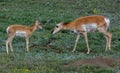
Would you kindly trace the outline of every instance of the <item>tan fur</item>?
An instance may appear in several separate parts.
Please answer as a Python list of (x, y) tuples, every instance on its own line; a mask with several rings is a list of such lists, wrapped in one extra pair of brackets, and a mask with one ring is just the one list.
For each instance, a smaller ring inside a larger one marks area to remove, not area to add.
[(26, 33), (26, 35), (24, 36), (26, 39), (26, 48), (27, 50), (25, 51), (29, 51), (29, 47), (28, 46), (29, 42), (29, 38), (37, 28), (38, 26), (41, 30), (42, 28), (42, 26), (41, 26), (39, 21), (37, 19), (34, 25), (30, 27), (22, 25), (18, 25), (18, 24), (8, 26), (7, 30), (8, 38), (6, 41), (6, 49), (7, 55), (9, 53), (8, 50), (8, 43), (10, 46), (11, 51), (13, 51), (12, 42), (13, 39), (16, 35), (17, 30), (18, 31), (22, 31)]
[(90, 23), (88, 24), (93, 23), (97, 23), (98, 28), (99, 27), (104, 26), (105, 23), (104, 18), (106, 17), (102, 16), (87, 16), (79, 18), (78, 18), (68, 24), (62, 26), (64, 27), (62, 27), (64, 30), (65, 27), (69, 27), (67, 28), (71, 30), (75, 28), (79, 30), (82, 30), (82, 27), (80, 27), (84, 24)]
[[(72, 30), (76, 30), (77, 32), (77, 36), (73, 51), (73, 53), (76, 49), (76, 46), (80, 36), (80, 32), (81, 33), (84, 35), (85, 41), (86, 42), (88, 51), (87, 54), (89, 54), (90, 50), (88, 43), (87, 34), (87, 30), (86, 32), (84, 27), (83, 29), (83, 25), (88, 25), (95, 24), (97, 28), (95, 29), (90, 29), (90, 31), (94, 31), (97, 30), (105, 35), (107, 43), (106, 41), (106, 50), (110, 49), (109, 50), (111, 49), (111, 42), (112, 34), (107, 31), (107, 30), (109, 26), (109, 21), (108, 23), (109, 19), (104, 17), (104, 16), (97, 15), (93, 16), (87, 16), (78, 18), (69, 23), (59, 23), (62, 25), (58, 25), (61, 27), (55, 27), (52, 33), (54, 34), (55, 33), (59, 31), (60, 30), (65, 29)], [(59, 30), (56, 29), (60, 28), (59, 29)], [(106, 21), (107, 19), (107, 23)], [(57, 24), (56, 26), (58, 26)]]

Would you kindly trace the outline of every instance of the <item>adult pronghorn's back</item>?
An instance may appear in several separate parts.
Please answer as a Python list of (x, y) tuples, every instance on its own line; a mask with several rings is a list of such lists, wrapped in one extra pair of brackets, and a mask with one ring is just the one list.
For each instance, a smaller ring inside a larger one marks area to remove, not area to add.
[(87, 34), (88, 32), (92, 32), (96, 30), (97, 30), (105, 35), (106, 41), (106, 50), (111, 49), (111, 44), (112, 34), (107, 31), (108, 27), (109, 27), (110, 21), (109, 19), (103, 16), (97, 15), (93, 15), (95, 16), (86, 16), (78, 18), (74, 20), (69, 23), (63, 23), (63, 22), (56, 25), (53, 31), (52, 30), (52, 34), (54, 34), (61, 30), (61, 29), (65, 29), (72, 30), (77, 33), (77, 36), (73, 50), (74, 52), (76, 49), (77, 43), (79, 39), (80, 35), (80, 33), (84, 35), (85, 41), (87, 45), (88, 52), (87, 53), (91, 52), (90, 51), (90, 47), (89, 49)]
[[(87, 16), (79, 18), (72, 22), (74, 23), (75, 22), (77, 30), (76, 28), (76, 31), (78, 31), (78, 35), (76, 41), (78, 41), (79, 37), (79, 33), (82, 33), (84, 35), (88, 50), (87, 54), (88, 53), (90, 52), (90, 51), (88, 43), (87, 34), (87, 32), (91, 32), (97, 30), (105, 35), (106, 41), (106, 50), (109, 50), (107, 49), (111, 50), (111, 42), (112, 34), (107, 31), (108, 28), (110, 23), (110, 20), (107, 18), (106, 17), (97, 15), (98, 16)], [(76, 48), (76, 43), (73, 50), (74, 52)]]
[[(96, 27), (96, 29), (100, 27), (104, 27), (107, 31), (108, 26), (109, 28), (110, 20), (109, 19), (103, 16), (97, 15), (93, 15), (95, 16), (87, 16), (78, 18), (75, 20), (71, 22), (71, 23), (75, 24), (79, 31), (80, 30), (83, 28), (85, 28), (82, 30), (87, 30), (85, 31), (90, 32), (90, 29), (95, 29)], [(81, 28), (78, 28), (79, 27)]]

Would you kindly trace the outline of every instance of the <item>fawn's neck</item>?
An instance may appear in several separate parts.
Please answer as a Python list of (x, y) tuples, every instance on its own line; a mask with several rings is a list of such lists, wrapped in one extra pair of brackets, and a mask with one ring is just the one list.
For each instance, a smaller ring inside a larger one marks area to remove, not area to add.
[(37, 28), (37, 26), (35, 24), (32, 26), (31, 27), (32, 30), (30, 31), (34, 32)]

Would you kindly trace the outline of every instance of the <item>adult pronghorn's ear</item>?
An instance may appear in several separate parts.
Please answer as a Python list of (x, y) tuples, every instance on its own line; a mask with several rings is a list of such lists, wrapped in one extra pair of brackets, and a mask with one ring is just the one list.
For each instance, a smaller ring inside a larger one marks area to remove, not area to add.
[(65, 23), (63, 22), (61, 22), (57, 24), (57, 26), (61, 26)]
[(65, 23), (63, 21), (59, 23), (62, 25)]

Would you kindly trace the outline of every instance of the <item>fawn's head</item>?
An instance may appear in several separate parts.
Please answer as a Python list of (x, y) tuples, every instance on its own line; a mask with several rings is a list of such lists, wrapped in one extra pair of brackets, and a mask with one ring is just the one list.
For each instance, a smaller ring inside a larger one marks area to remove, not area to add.
[(35, 25), (37, 28), (42, 29), (42, 26), (40, 22), (38, 21), (40, 20), (36, 20)]

